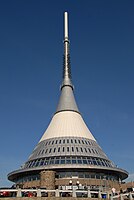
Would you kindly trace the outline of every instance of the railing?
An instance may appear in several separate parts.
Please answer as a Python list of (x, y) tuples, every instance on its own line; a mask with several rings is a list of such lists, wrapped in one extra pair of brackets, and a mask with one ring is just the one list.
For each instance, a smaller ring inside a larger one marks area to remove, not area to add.
[(116, 195), (112, 196), (114, 195), (111, 195), (111, 200), (115, 200), (113, 199), (117, 200), (115, 199), (119, 200), (123, 200), (126, 199), (133, 200), (134, 198), (134, 192), (126, 192), (128, 193), (124, 193)]
[[(49, 195), (50, 193), (54, 195), (52, 196), (59, 197), (66, 197), (70, 196), (75, 197), (86, 197), (93, 198), (91, 197), (105, 198), (109, 198), (110, 194), (105, 192), (96, 191), (84, 190), (60, 190), (58, 189), (54, 190), (38, 189), (22, 189), (18, 188), (20, 189), (6, 189), (0, 190), (0, 193), (5, 192), (7, 192), (10, 196), (11, 197), (21, 197), (25, 196), (26, 193), (33, 194), (38, 197), (42, 197), (44, 193)], [(9, 197), (7, 196), (5, 195), (5, 197)]]
[[(70, 190), (61, 190), (57, 189), (55, 190), (37, 189), (22, 189), (18, 188), (20, 189), (2, 189), (0, 190), (0, 194), (5, 192), (11, 195), (9, 196), (12, 197), (24, 197), (26, 193), (33, 194), (33, 196), (35, 195), (37, 197), (42, 197), (44, 194), (47, 195), (51, 194), (56, 197), (69, 197), (67, 196), (76, 197), (94, 198), (105, 199), (118, 200), (123, 200), (127, 198), (127, 199), (132, 200), (134, 199), (134, 192), (124, 193), (126, 194), (121, 194), (113, 196), (111, 192), (91, 191), (93, 190), (74, 190), (76, 189)], [(5, 195), (4, 197), (9, 197)]]

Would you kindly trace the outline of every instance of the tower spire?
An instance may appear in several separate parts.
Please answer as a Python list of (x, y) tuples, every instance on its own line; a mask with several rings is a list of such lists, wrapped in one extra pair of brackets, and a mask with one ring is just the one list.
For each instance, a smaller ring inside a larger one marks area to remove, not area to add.
[(68, 13), (66, 11), (64, 14), (64, 40), (68, 40)]
[(71, 79), (71, 70), (70, 61), (69, 44), (70, 44), (68, 34), (68, 14), (66, 11), (64, 14), (64, 49), (63, 66), (63, 79), (61, 87), (61, 94), (60, 98), (56, 112), (66, 111), (70, 111), (79, 112), (74, 96), (73, 92), (74, 88)]
[(69, 86), (72, 87), (73, 90), (73, 86), (71, 80), (71, 71), (70, 60), (69, 45), (70, 41), (69, 43), (68, 28), (68, 14), (66, 11), (64, 14), (64, 49), (63, 64), (63, 80), (62, 84), (61, 89), (65, 86)]

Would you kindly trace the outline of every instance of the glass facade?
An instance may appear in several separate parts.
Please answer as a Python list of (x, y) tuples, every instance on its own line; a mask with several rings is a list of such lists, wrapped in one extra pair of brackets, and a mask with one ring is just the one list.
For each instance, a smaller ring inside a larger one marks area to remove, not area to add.
[(40, 175), (38, 174), (36, 175), (31, 175), (25, 176), (21, 178), (20, 178), (17, 180), (16, 181), (17, 184), (25, 182), (34, 181), (40, 180)]
[(118, 181), (118, 176), (108, 173), (107, 174), (105, 173), (99, 173), (87, 172), (83, 171), (79, 172), (78, 170), (78, 172), (74, 171), (76, 172), (69, 171), (65, 171), (63, 172), (57, 172), (56, 174), (56, 178), (72, 178), (74, 177), (88, 179), (100, 179), (105, 180)]
[[(89, 179), (98, 179), (105, 180), (118, 181), (118, 176), (108, 173), (107, 174), (101, 173), (95, 173), (82, 171), (78, 172), (80, 171), (71, 172), (73, 171), (63, 171), (65, 172), (61, 171), (63, 172), (57, 172), (56, 174), (56, 178), (74, 178), (78, 177), (76, 178)], [(33, 175), (25, 176), (16, 180), (16, 183), (20, 183), (32, 181), (36, 180), (40, 180), (40, 176), (38, 173), (37, 175)]]
[(68, 157), (55, 157), (43, 158), (35, 160), (30, 161), (25, 164), (24, 168), (41, 167), (39, 166), (47, 165), (68, 164), (75, 164), (92, 165), (108, 167), (114, 167), (110, 161), (100, 158), (91, 157), (87, 157), (75, 156), (77, 157), (69, 156), (71, 157), (66, 156)]

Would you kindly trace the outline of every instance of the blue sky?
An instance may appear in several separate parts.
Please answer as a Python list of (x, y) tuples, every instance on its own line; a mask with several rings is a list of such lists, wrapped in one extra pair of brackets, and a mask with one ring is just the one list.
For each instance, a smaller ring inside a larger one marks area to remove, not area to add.
[(25, 162), (47, 127), (56, 109), (60, 93), (59, 89), (60, 87), (62, 74), (63, 36), (63, 15), (64, 11), (69, 11), (69, 32), (73, 83), (75, 87), (75, 94), (78, 106), (86, 123), (102, 148), (109, 158), (120, 167), (127, 170), (130, 174), (130, 180), (134, 180), (134, 55), (134, 0), (116, 0), (109, 1), (105, 0), (42, 0), (11, 0), (1, 0), (0, 3), (0, 133), (1, 137), (0, 142), (0, 187), (12, 185), (7, 179), (7, 174), (12, 171), (17, 169)]

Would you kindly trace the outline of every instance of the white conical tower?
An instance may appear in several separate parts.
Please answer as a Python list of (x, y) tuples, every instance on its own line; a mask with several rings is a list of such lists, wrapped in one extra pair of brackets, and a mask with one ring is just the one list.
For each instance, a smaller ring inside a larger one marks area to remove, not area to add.
[[(56, 172), (58, 179), (63, 178), (63, 173), (67, 183), (68, 174), (66, 175), (68, 172), (70, 178), (74, 177), (77, 173), (77, 178), (82, 178), (78, 176), (82, 176), (85, 178), (84, 183), (89, 184), (89, 180), (94, 176), (96, 178), (102, 179), (107, 176), (107, 180), (113, 179), (113, 182), (124, 179), (129, 175), (126, 171), (116, 167), (113, 163), (106, 155), (98, 144), (94, 137), (86, 125), (81, 115), (75, 100), (74, 93), (74, 89), (71, 78), (71, 68), (70, 63), (69, 44), (70, 44), (68, 36), (68, 14), (66, 11), (64, 14), (64, 57), (63, 78), (61, 88), (61, 93), (58, 105), (55, 113), (48, 127), (41, 138), (39, 142), (28, 159), (28, 160), (22, 168), (16, 171), (12, 172), (8, 175), (8, 179), (13, 181), (17, 183), (25, 180), (29, 180), (28, 177), (33, 175), (38, 177), (41, 171), (48, 170), (52, 170)], [(61, 183), (62, 182), (57, 182), (57, 188)], [(110, 183), (111, 185), (114, 183)], [(82, 173), (82, 175), (79, 174)]]

